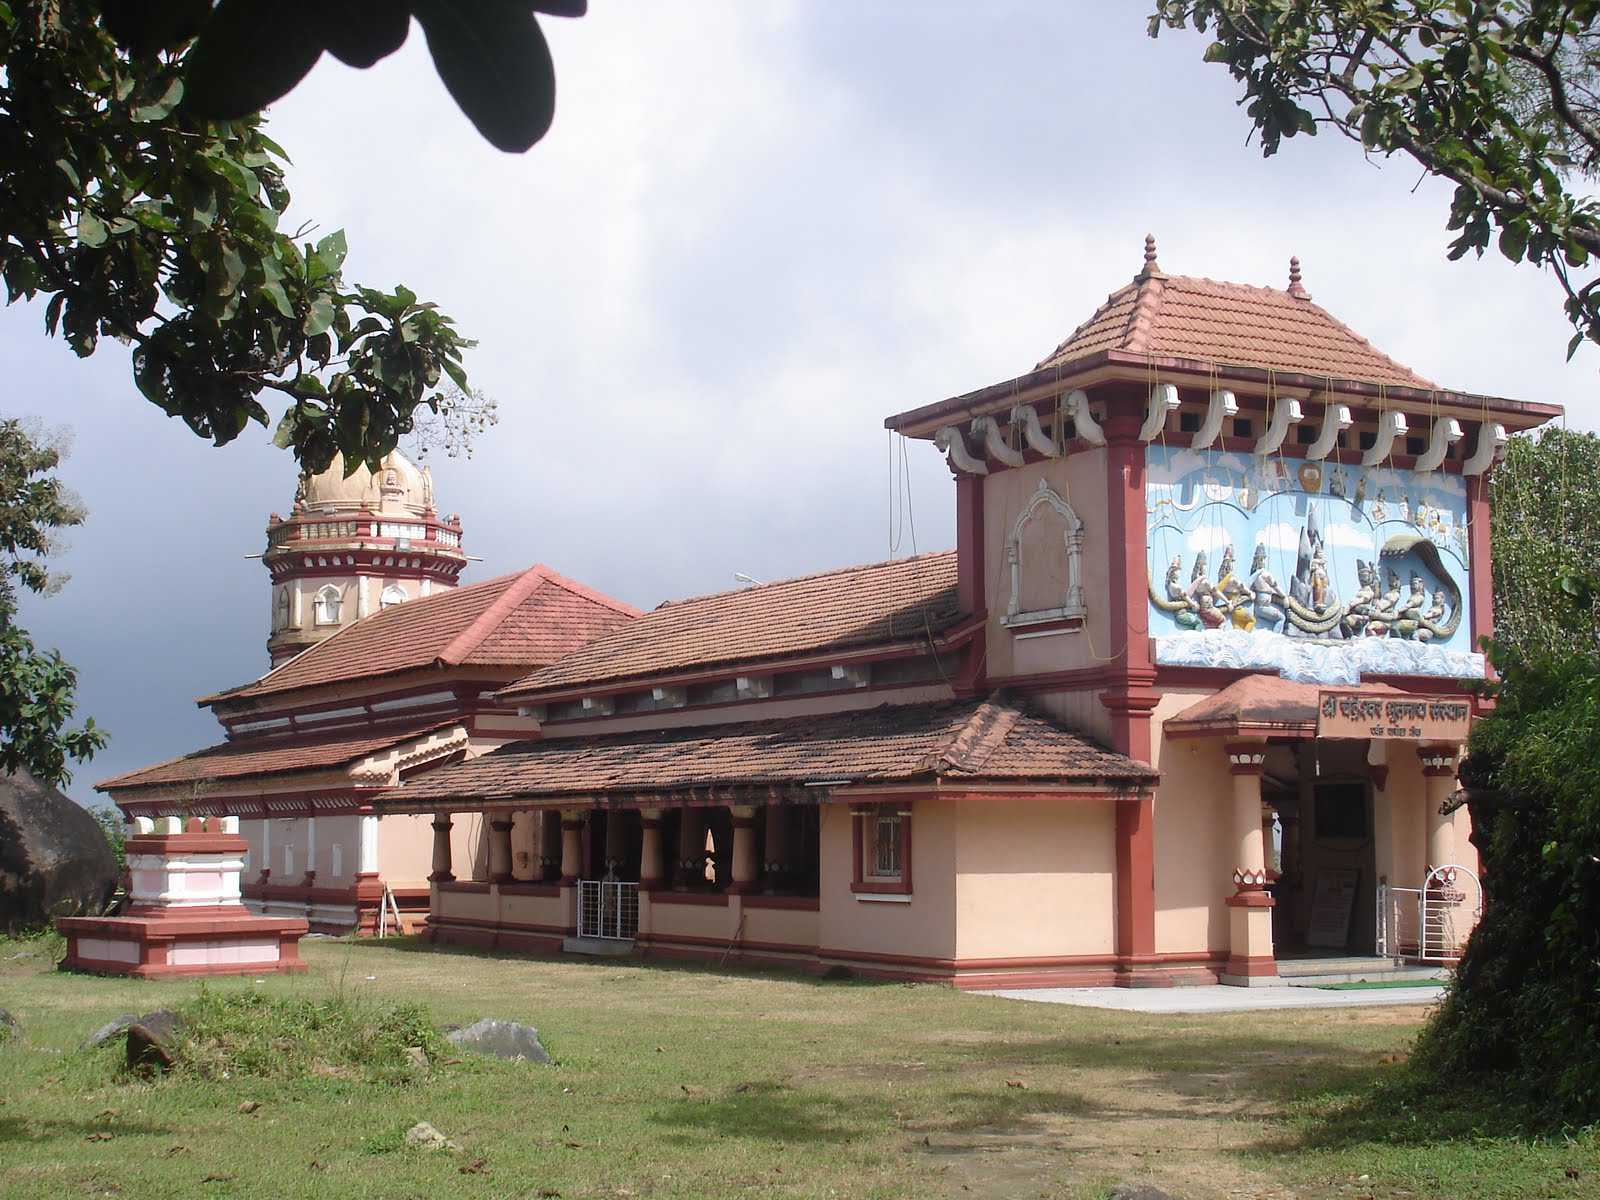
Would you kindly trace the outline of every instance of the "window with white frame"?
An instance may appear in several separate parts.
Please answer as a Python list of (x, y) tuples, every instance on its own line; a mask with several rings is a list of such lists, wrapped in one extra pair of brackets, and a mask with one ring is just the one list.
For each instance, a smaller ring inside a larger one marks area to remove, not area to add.
[(403, 588), (397, 584), (390, 584), (384, 588), (380, 596), (380, 609), (403, 603), (407, 600), (407, 596)]
[(319, 590), (316, 595), (314, 605), (316, 625), (335, 625), (340, 623), (342, 600), (338, 587), (330, 584)]

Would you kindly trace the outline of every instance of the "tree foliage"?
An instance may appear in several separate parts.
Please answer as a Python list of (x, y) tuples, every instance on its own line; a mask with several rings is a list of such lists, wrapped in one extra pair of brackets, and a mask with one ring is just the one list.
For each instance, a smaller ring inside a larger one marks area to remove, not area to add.
[(1600, 28), (1600, 0), (1186, 0), (1158, 0), (1148, 31), (1190, 27), (1214, 37), (1205, 58), (1225, 65), (1244, 86), (1244, 102), (1265, 155), (1277, 153), (1284, 139), (1330, 127), (1378, 154), (1407, 154), (1429, 172), (1457, 184), (1447, 227), (1456, 234), (1448, 252), (1452, 259), (1496, 245), (1507, 258), (1549, 268), (1566, 292), (1566, 314), (1575, 328), (1568, 356), (1586, 339), (1600, 342), (1600, 279), (1582, 277), (1600, 248), (1600, 204), (1580, 186), (1600, 160)]
[(502, 151), (525, 152), (547, 132), (555, 113), (554, 65), (535, 13), (579, 18), (587, 11), (586, 0), (101, 0), (105, 25), (130, 54), (149, 56), (195, 44), (184, 69), (185, 107), (195, 115), (214, 120), (236, 120), (252, 115), (288, 92), (302, 80), (325, 50), (349, 66), (367, 68), (398, 50), (405, 43), (413, 15), (422, 26), (436, 67), (452, 97), (485, 138)]
[[(46, 328), (88, 357), (106, 336), (132, 345), (135, 382), (148, 400), (221, 446), (252, 422), (275, 423), (275, 442), (292, 449), (306, 470), (321, 471), (339, 451), (351, 471), (363, 461), (375, 468), (414, 423), (419, 407), (450, 423), (442, 383), (468, 390), (461, 354), (470, 346), (449, 317), (402, 285), (388, 291), (349, 283), (343, 275), (346, 236), (339, 230), (313, 240), (280, 227), (290, 200), (284, 177), (287, 154), (265, 133), (258, 115), (216, 122), (193, 115), (184, 104), (186, 71), (199, 51), (193, 41), (171, 51), (130, 54), (97, 21), (95, 0), (0, 0), (0, 268), (9, 300), (42, 298)], [(284, 407), (274, 415), (265, 406), (273, 395)]]
[(1595, 648), (1600, 632), (1600, 611), (1594, 606), (1592, 577), (1600, 544), (1600, 435), (1552, 427), (1535, 437), (1512, 438), (1505, 460), (1491, 475), (1492, 553), (1496, 640), (1505, 655), (1514, 652), (1521, 658)]
[(17, 624), (18, 588), (45, 595), (61, 585), (62, 577), (49, 569), (44, 560), (56, 545), (60, 530), (82, 524), (85, 514), (54, 473), (62, 453), (48, 438), (14, 420), (0, 420), (0, 772), (25, 768), (43, 782), (54, 785), (70, 779), (67, 760), (85, 760), (104, 745), (107, 737), (90, 719), (78, 728), (68, 727), (75, 713), (76, 671), (54, 651), (41, 651)]

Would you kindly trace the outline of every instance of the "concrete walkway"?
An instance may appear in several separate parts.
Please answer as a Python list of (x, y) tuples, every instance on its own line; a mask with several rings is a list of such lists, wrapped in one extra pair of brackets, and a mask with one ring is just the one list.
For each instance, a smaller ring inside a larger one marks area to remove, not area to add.
[(1424, 1005), (1438, 1001), (1444, 990), (1437, 986), (1381, 988), (1335, 991), (1285, 985), (1246, 987), (1212, 985), (1162, 988), (1073, 988), (999, 989), (978, 993), (1010, 999), (1147, 1013), (1198, 1014), (1284, 1009), (1304, 1009)]

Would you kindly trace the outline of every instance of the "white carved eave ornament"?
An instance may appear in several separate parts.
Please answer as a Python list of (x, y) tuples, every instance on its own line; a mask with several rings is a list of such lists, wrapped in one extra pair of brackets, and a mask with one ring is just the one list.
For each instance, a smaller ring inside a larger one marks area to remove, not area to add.
[[(1085, 618), (1087, 612), (1081, 572), (1083, 533), (1082, 522), (1068, 503), (1042, 479), (1029, 501), (1022, 509), (1007, 538), (1006, 555), (1010, 584), (1010, 597), (1006, 614), (1002, 619), (1002, 626), (1013, 627)], [(1020, 607), (1022, 573), (1026, 565), (1022, 562), (1021, 541), (1024, 529), (1031, 520), (1045, 510), (1052, 511), (1064, 520), (1063, 544), (1066, 566), (1066, 585), (1060, 606), (1043, 610), (1022, 611)]]
[(451, 755), (469, 746), (469, 738), (464, 726), (455, 726), (436, 731), (424, 737), (367, 757), (350, 768), (349, 777), (357, 782), (371, 784), (388, 784), (397, 780), (402, 771)]

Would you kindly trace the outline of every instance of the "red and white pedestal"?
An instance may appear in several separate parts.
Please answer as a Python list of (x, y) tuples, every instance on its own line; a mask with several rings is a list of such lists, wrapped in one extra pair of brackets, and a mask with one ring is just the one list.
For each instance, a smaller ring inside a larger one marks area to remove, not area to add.
[(130, 904), (124, 916), (59, 918), (55, 924), (69, 944), (63, 968), (100, 973), (158, 977), (299, 971), (306, 967), (298, 958), (298, 941), (309, 929), (305, 920), (252, 916), (241, 902), (240, 883), (246, 848), (235, 817), (182, 820), (175, 818), (137, 818), (131, 822), (125, 848), (131, 881)]

